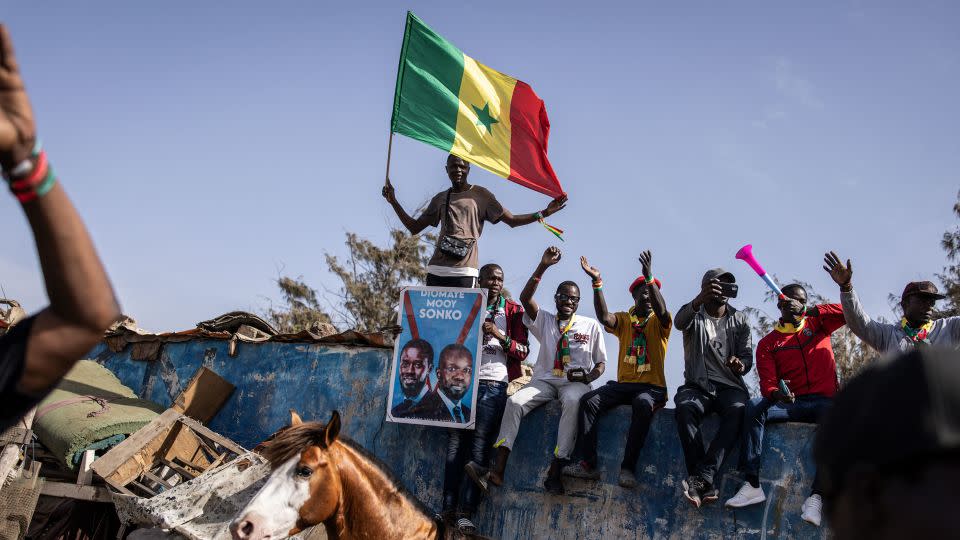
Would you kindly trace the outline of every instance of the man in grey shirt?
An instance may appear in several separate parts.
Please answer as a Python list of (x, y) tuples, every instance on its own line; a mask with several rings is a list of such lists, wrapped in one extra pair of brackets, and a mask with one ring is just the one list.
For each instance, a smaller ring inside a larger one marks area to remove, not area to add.
[(935, 301), (945, 298), (931, 281), (909, 282), (901, 295), (902, 316), (900, 323), (886, 323), (873, 320), (865, 311), (852, 285), (852, 265), (849, 259), (844, 266), (838, 255), (832, 251), (824, 255), (824, 269), (840, 287), (842, 308), (849, 328), (857, 337), (880, 353), (907, 351), (918, 345), (938, 345), (953, 348), (960, 346), (960, 316), (933, 320)]
[[(742, 424), (744, 407), (750, 398), (743, 376), (753, 365), (752, 339), (749, 325), (745, 316), (727, 303), (728, 299), (736, 296), (735, 277), (730, 272), (717, 268), (706, 272), (702, 278), (701, 291), (693, 300), (680, 308), (675, 317), (675, 327), (683, 333), (685, 369), (685, 384), (679, 388), (675, 397), (677, 426), (689, 477), (682, 482), (684, 496), (696, 506), (718, 500), (718, 491), (714, 486), (714, 479), (723, 461), (737, 442)], [(705, 450), (701, 429), (702, 420), (710, 413), (718, 413), (721, 421), (720, 430)]]

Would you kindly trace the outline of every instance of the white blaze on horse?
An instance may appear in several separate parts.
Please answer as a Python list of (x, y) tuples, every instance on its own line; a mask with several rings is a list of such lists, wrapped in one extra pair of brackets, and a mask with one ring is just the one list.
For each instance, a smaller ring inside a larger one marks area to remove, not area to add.
[(323, 522), (330, 539), (374, 538), (378, 540), (399, 539), (436, 539), (446, 535), (425, 509), (394, 480), (384, 466), (353, 441), (338, 437), (341, 425), (339, 414), (334, 410), (329, 423), (303, 422), (297, 414), (291, 411), (291, 426), (282, 430), (262, 445), (264, 455), (270, 463), (272, 472), (266, 483), (229, 527), (235, 540), (259, 540), (284, 538)]

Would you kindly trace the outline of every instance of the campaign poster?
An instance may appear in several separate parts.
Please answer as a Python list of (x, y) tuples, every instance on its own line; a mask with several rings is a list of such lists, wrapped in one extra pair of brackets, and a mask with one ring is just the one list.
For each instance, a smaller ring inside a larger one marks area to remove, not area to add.
[(487, 291), (482, 289), (413, 286), (401, 291), (399, 321), (402, 331), (397, 337), (391, 370), (386, 420), (392, 422), (465, 429), (474, 429), (483, 322), (485, 313)]

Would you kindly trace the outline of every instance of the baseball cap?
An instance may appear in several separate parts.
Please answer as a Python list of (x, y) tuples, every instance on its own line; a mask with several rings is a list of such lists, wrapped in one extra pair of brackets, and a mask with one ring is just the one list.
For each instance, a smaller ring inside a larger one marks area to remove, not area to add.
[(835, 494), (843, 488), (845, 473), (854, 466), (867, 465), (878, 469), (908, 463), (922, 463), (931, 457), (947, 455), (960, 455), (960, 374), (960, 354), (957, 350), (923, 346), (892, 359), (877, 361), (854, 378), (836, 396), (832, 409), (822, 420), (816, 440), (814, 451), (825, 494)]
[(702, 283), (705, 283), (710, 280), (714, 278), (720, 279), (723, 276), (728, 276), (730, 282), (734, 283), (736, 282), (735, 277), (732, 273), (722, 268), (715, 268), (707, 271), (704, 275), (702, 279)]
[(902, 299), (906, 299), (908, 296), (917, 295), (931, 297), (937, 299), (944, 299), (945, 295), (939, 293), (938, 289), (935, 284), (929, 281), (919, 281), (915, 282), (911, 282), (907, 284), (901, 296)]

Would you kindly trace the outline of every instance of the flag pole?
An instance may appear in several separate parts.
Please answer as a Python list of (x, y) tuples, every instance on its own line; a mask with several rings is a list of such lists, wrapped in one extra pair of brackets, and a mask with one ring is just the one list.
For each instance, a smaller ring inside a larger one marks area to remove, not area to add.
[(390, 185), (389, 176), (391, 155), (392, 151), (392, 146), (393, 132), (391, 128), (389, 135), (388, 142), (388, 151), (387, 156), (386, 167), (385, 186)]

